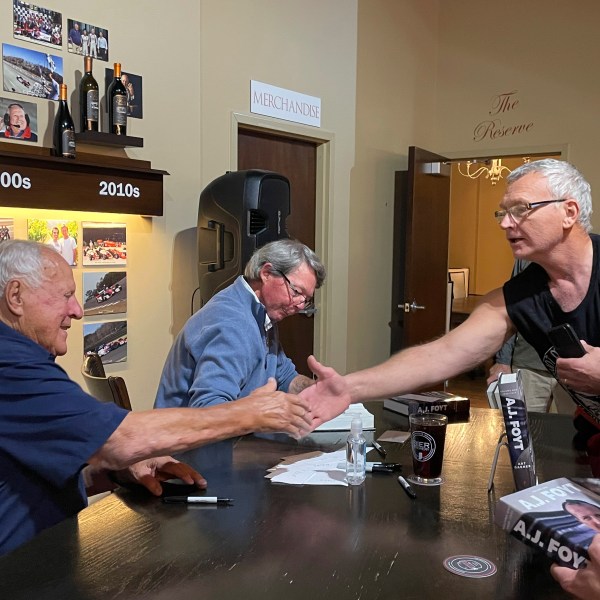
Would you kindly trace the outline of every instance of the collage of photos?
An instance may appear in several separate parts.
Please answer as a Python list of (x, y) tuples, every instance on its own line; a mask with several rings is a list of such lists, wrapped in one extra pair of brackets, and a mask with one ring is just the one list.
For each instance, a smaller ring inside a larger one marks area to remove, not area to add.
[[(68, 54), (74, 55), (66, 71), (70, 73), (82, 70), (82, 64), (79, 57), (89, 56), (98, 61), (109, 62), (109, 30), (94, 23), (89, 23), (73, 18), (64, 18), (63, 14), (52, 9), (20, 0), (12, 0), (13, 39), (17, 41), (46, 47), (37, 49), (9, 43), (2, 43), (2, 91), (52, 101), (59, 101), (60, 85), (64, 82), (65, 62), (60, 54), (65, 47)], [(45, 109), (39, 111), (36, 103), (17, 100), (9, 97), (0, 97), (0, 110), (3, 117), (0, 127), (0, 138), (26, 142), (37, 142), (44, 137), (44, 132), (38, 129), (38, 115), (45, 115)], [(127, 111), (130, 118), (143, 119), (143, 83), (141, 75), (122, 70), (121, 80), (127, 92)], [(105, 69), (104, 77), (107, 87), (113, 80), (113, 69)]]
[[(77, 287), (82, 290), (82, 304), (84, 320), (113, 315), (123, 315), (127, 313), (127, 275), (123, 267), (127, 266), (126, 223), (78, 222), (74, 220), (46, 219), (32, 219), (25, 221), (18, 227), (26, 227), (26, 239), (50, 246), (73, 267), (80, 266), (86, 268)], [(122, 319), (90, 323), (84, 323), (84, 354), (98, 353), (104, 365), (127, 361), (127, 321)], [(0, 217), (0, 242), (24, 237), (15, 235), (15, 223), (13, 218)], [(110, 266), (113, 270), (105, 269)], [(21, 228), (17, 232), (25, 231)]]

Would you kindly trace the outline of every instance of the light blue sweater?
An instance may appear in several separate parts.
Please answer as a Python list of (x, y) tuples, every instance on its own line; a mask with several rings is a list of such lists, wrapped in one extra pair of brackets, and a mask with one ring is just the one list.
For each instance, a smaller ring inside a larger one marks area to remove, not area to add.
[(266, 383), (269, 377), (274, 377), (278, 383), (278, 390), (287, 391), (291, 382), (297, 375), (294, 364), (285, 354), (279, 343), (276, 324), (267, 334), (264, 325), (266, 312), (264, 307), (246, 287), (240, 275), (232, 285), (217, 294), (203, 307), (189, 319), (173, 344), (164, 367), (155, 402), (155, 408), (172, 407), (204, 407), (238, 399), (249, 395), (252, 391)]

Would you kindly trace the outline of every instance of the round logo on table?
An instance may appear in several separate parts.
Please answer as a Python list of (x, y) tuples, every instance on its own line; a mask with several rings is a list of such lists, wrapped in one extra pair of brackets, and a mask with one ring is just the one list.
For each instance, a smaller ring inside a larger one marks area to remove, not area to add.
[(464, 577), (475, 578), (484, 578), (495, 574), (497, 570), (495, 564), (488, 560), (480, 557), (469, 555), (459, 555), (446, 558), (443, 562), (444, 567), (451, 572)]

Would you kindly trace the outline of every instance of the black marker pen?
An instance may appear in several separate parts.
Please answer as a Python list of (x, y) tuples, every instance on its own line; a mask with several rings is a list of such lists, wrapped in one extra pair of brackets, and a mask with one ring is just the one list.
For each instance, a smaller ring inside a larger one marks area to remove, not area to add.
[(413, 499), (416, 499), (416, 494), (410, 485), (403, 476), (398, 476), (398, 481), (401, 486), (407, 494), (407, 495)]

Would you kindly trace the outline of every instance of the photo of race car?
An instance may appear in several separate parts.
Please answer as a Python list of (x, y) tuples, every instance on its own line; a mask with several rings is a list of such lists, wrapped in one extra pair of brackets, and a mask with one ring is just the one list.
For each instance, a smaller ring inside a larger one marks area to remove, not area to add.
[(122, 286), (118, 283), (102, 289), (94, 296), (98, 304), (109, 299), (115, 294), (119, 293), (122, 289)]
[(101, 357), (103, 364), (119, 363), (127, 360), (127, 322), (124, 320), (120, 321), (107, 321), (100, 323), (84, 323), (84, 354), (96, 353)]
[(85, 316), (100, 315), (100, 314), (125, 313), (127, 310), (127, 280), (126, 273), (122, 271), (92, 271), (83, 273), (83, 308)]

